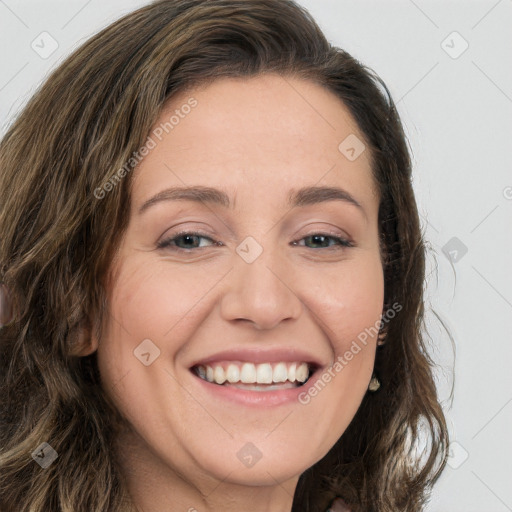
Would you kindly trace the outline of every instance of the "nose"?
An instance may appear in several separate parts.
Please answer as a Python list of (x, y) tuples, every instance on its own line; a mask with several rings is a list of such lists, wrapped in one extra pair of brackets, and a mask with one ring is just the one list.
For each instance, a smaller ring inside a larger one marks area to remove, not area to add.
[(285, 261), (280, 261), (268, 251), (264, 250), (262, 254), (250, 264), (240, 257), (236, 258), (233, 268), (228, 277), (229, 282), (228, 287), (221, 300), (221, 314), (226, 321), (243, 321), (252, 323), (255, 328), (261, 330), (274, 328), (286, 320), (290, 321), (298, 318), (304, 306), (294, 289), (294, 276), (289, 265)]

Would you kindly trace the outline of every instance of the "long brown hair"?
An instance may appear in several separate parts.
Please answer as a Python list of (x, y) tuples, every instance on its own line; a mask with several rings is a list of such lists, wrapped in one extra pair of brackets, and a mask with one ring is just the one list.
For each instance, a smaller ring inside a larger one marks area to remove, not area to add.
[[(433, 365), (423, 339), (425, 252), (411, 180), (411, 162), (401, 122), (385, 83), (373, 72), (344, 51), (330, 44), (308, 12), (290, 0), (160, 0), (129, 14), (91, 38), (57, 68), (35, 94), (0, 142), (0, 283), (4, 282), (14, 309), (14, 319), (0, 330), (0, 507), (2, 511), (58, 512), (134, 510), (113, 450), (117, 412), (102, 390), (95, 355), (80, 356), (88, 341), (79, 335), (85, 325), (95, 329), (99, 339), (102, 316), (108, 312), (105, 289), (112, 257), (127, 225), (132, 172), (117, 173), (144, 143), (166, 101), (176, 93), (221, 77), (248, 77), (268, 72), (311, 80), (337, 95), (350, 110), (371, 152), (373, 173), (380, 192), (379, 229), (384, 253), (385, 307), (398, 302), (403, 309), (382, 328), (387, 342), (376, 351), (375, 371), (382, 384), (378, 392), (366, 394), (353, 421), (327, 455), (301, 475), (294, 497), (293, 512), (322, 512), (336, 495), (344, 498), (356, 512), (420, 511), (446, 462), (448, 434), (432, 374)], [(59, 454), (56, 462), (43, 469), (32, 460), (31, 453), (45, 441)], [(416, 450), (419, 438), (427, 440), (422, 454)]]

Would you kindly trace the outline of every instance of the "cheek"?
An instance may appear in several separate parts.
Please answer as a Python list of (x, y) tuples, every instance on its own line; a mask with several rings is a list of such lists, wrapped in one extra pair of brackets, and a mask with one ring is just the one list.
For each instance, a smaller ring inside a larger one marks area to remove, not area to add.
[[(169, 396), (180, 396), (180, 387), (175, 378), (173, 363), (200, 320), (199, 315), (204, 314), (201, 304), (207, 290), (215, 285), (215, 277), (197, 267), (187, 272), (169, 272), (164, 266), (138, 261), (134, 257), (131, 262), (127, 262), (119, 271), (109, 299), (109, 314), (98, 349), (98, 363), (104, 389), (110, 396), (121, 413), (142, 437), (149, 439), (156, 432), (166, 431), (172, 424), (174, 432), (181, 430), (179, 424), (188, 425), (192, 416), (200, 416), (194, 403), (186, 410), (177, 406), (173, 410), (173, 417), (168, 416), (169, 409), (161, 404), (168, 404)], [(169, 435), (166, 446), (178, 450), (174, 437)], [(191, 415), (184, 420), (180, 417), (184, 411)], [(162, 440), (157, 438), (152, 441), (158, 445)], [(151, 426), (146, 422), (151, 417)]]
[[(204, 317), (206, 304), (205, 297), (219, 279), (219, 275), (195, 265), (180, 272), (170, 271), (167, 264), (151, 263), (134, 258), (122, 267), (117, 274), (112, 293), (109, 298), (109, 309), (98, 350), (98, 362), (104, 383), (113, 388), (130, 372), (130, 379), (139, 374), (144, 367), (141, 362), (155, 361), (148, 367), (155, 368), (164, 361), (171, 362), (185, 345), (188, 338)], [(150, 379), (150, 373), (144, 372), (143, 381)]]
[[(333, 349), (337, 352), (344, 352), (359, 335), (366, 332), (377, 323), (378, 327), (382, 315), (384, 296), (384, 279), (382, 267), (379, 258), (371, 257), (347, 263), (346, 268), (338, 269), (334, 272), (315, 275), (314, 293), (304, 295), (304, 300), (317, 317), (319, 325), (323, 326), (331, 342)], [(368, 340), (375, 338), (373, 328), (368, 336)], [(308, 289), (308, 282), (302, 282), (302, 289)], [(308, 279), (312, 284), (312, 276), (307, 276), (303, 279)]]
[[(384, 294), (384, 277), (380, 258), (370, 257), (346, 264), (345, 271), (338, 271), (329, 276), (325, 275), (316, 281), (315, 294), (309, 294), (307, 306), (314, 314), (316, 323), (322, 327), (325, 335), (329, 340), (332, 353), (333, 367), (329, 374), (324, 374), (324, 382), (333, 382), (329, 386), (336, 389), (340, 402), (353, 402), (354, 406), (358, 404), (365, 392), (372, 374), (377, 340), (383, 308)], [(307, 283), (301, 285), (306, 289)]]
[(160, 263), (133, 265), (134, 271), (127, 270), (120, 274), (115, 292), (111, 298), (111, 306), (114, 317), (134, 336), (144, 336), (160, 340), (165, 338), (166, 342), (172, 342), (172, 332), (182, 329), (185, 324), (193, 322), (202, 310), (201, 304), (207, 293), (219, 279), (218, 275), (197, 265), (192, 268), (179, 271), (168, 267), (164, 262)]
[(318, 438), (318, 443), (328, 449), (343, 432), (354, 417), (367, 390), (373, 370), (377, 338), (383, 309), (384, 291), (384, 278), (380, 258), (369, 258), (365, 261), (361, 260), (351, 266), (350, 271), (335, 273), (316, 281), (316, 293), (310, 294), (308, 306), (315, 316), (315, 320), (323, 329), (330, 342), (332, 353), (332, 366), (321, 374), (316, 384), (300, 397), (301, 401), (306, 407), (317, 408), (315, 414), (320, 415), (319, 411), (332, 410), (331, 414), (322, 415), (328, 435), (323, 439)]

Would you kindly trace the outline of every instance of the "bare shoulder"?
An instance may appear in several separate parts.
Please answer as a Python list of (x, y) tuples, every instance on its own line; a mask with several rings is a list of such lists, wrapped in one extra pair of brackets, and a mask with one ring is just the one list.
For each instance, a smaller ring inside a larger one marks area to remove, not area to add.
[(336, 498), (331, 504), (329, 508), (326, 512), (351, 512), (351, 510), (343, 500), (339, 498)]

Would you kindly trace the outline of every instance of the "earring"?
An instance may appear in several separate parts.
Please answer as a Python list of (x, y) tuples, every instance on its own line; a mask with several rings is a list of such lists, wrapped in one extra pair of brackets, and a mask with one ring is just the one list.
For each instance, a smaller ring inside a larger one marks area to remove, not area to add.
[(386, 339), (386, 334), (382, 332), (380, 332), (377, 339), (377, 345), (380, 346), (384, 345), (386, 342), (385, 337)]
[(374, 392), (378, 390), (380, 387), (380, 382), (374, 373), (367, 389), (371, 392)]
[(13, 317), (13, 313), (10, 300), (8, 295), (6, 286), (0, 283), (0, 328), (1, 328), (8, 324), (12, 321)]

